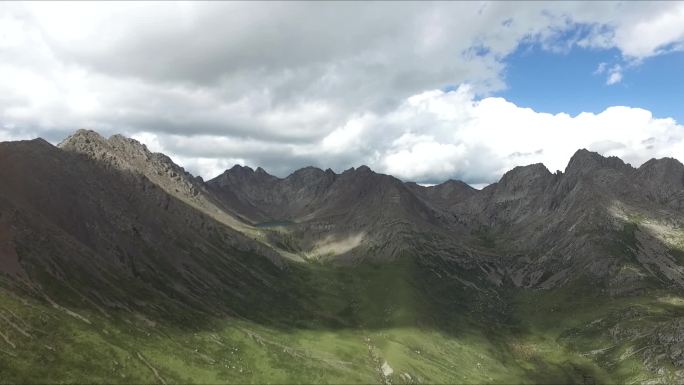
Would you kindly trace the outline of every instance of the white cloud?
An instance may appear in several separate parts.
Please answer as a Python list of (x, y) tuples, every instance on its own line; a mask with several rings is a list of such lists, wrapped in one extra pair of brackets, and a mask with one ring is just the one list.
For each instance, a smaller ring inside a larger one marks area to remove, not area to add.
[(608, 63), (604, 62), (601, 62), (593, 73), (594, 75), (598, 75), (607, 74), (606, 85), (613, 85), (619, 83), (623, 80), (623, 69), (620, 64), (616, 64), (611, 67), (608, 66)]
[[(582, 120), (605, 122), (605, 111), (593, 119), (536, 113), (499, 99), (478, 99), (504, 87), (505, 58), (524, 42), (537, 43), (548, 50), (565, 51), (572, 46), (617, 48), (630, 63), (682, 47), (683, 3), (607, 3), (531, 2), (524, 5), (503, 2), (483, 3), (226, 3), (5, 3), (0, 3), (0, 140), (42, 136), (56, 143), (77, 128), (92, 128), (107, 134), (119, 132), (138, 137), (154, 149), (163, 150), (192, 170), (208, 178), (233, 162), (261, 166), (280, 175), (309, 164), (339, 169), (364, 162), (379, 170), (425, 181), (457, 176), (473, 183), (491, 181), (512, 164), (544, 159), (557, 144), (544, 130), (532, 131), (526, 125), (544, 124), (574, 147), (613, 139), (577, 128)], [(614, 84), (622, 79), (626, 64), (620, 61), (597, 68)], [(434, 90), (449, 84), (471, 84), (446, 94)], [(618, 134), (616, 141), (631, 149), (639, 147)], [(628, 124), (637, 109), (620, 110)], [(656, 141), (650, 153), (670, 148)], [(587, 140), (571, 140), (574, 131)], [(568, 38), (579, 25), (584, 32)], [(527, 142), (518, 138), (538, 134)], [(659, 120), (648, 118), (649, 127)], [(487, 117), (485, 112), (506, 118)]]
[(462, 85), (454, 91), (446, 92), (439, 90), (428, 91), (409, 97), (395, 109), (382, 114), (368, 114), (351, 118), (314, 143), (280, 144), (257, 139), (224, 137), (212, 135), (187, 136), (182, 135), (146, 132), (132, 135), (154, 151), (164, 152), (191, 171), (209, 180), (234, 164), (261, 166), (278, 175), (285, 176), (295, 168), (312, 164), (324, 168), (330, 167), (339, 172), (349, 167), (366, 164), (375, 170), (422, 183), (438, 183), (450, 178), (460, 179), (480, 188), (499, 179), (503, 173), (516, 166), (542, 162), (552, 171), (564, 169), (569, 159), (577, 149), (586, 148), (610, 156), (618, 156), (636, 167), (652, 157), (680, 157), (684, 152), (684, 126), (669, 118), (654, 118), (649, 110), (615, 105), (599, 113), (583, 113), (573, 116), (564, 113), (549, 114), (518, 106), (502, 98), (494, 97), (478, 99), (470, 86)]
[(601, 62), (597, 67), (597, 68), (594, 72), (594, 74), (599, 75), (597, 74), (602, 74), (605, 72), (608, 65), (609, 64), (605, 62)]
[(665, 52), (670, 48), (681, 49), (681, 46), (674, 47), (677, 43), (681, 44), (684, 39), (684, 3), (676, 2), (664, 9), (656, 9), (641, 17), (631, 17), (616, 28), (613, 42), (627, 57), (642, 58)]
[(594, 2), (581, 4), (570, 16), (573, 20), (593, 26), (588, 34), (577, 41), (578, 45), (585, 47), (608, 48), (617, 48), (628, 60), (639, 60), (664, 53), (674, 49), (681, 50), (684, 39), (684, 2), (653, 2), (605, 2), (598, 4)]
[(608, 85), (611, 85), (616, 84), (622, 81), (622, 73), (618, 71), (619, 72), (611, 72), (609, 76), (606, 81), (607, 86)]
[(611, 69), (607, 70), (608, 76), (606, 83), (608, 85), (613, 85), (618, 83), (622, 81), (623, 77), (623, 73), (622, 66), (618, 65), (614, 65)]
[(10, 141), (23, 140), (37, 137), (36, 132), (28, 130), (19, 130), (11, 124), (8, 124), (0, 126), (0, 142), (5, 141)]
[(215, 158), (193, 157), (188, 158), (186, 157), (178, 157), (172, 158), (176, 163), (181, 164), (185, 168), (192, 171), (196, 175), (203, 176), (208, 179), (219, 175), (228, 169), (237, 164), (244, 166), (247, 165), (246, 160), (241, 158)]
[[(648, 110), (626, 107), (611, 107), (597, 114), (583, 113), (577, 115), (540, 113), (527, 108), (522, 108), (502, 98), (486, 98), (478, 101), (469, 86), (461, 86), (455, 92), (429, 91), (410, 97), (396, 110), (374, 118), (374, 124), (353, 132), (356, 138), (347, 138), (347, 143), (365, 142), (379, 154), (364, 154), (372, 167), (405, 179), (433, 183), (452, 177), (460, 178), (474, 184), (488, 183), (496, 180), (506, 171), (516, 166), (542, 162), (551, 170), (563, 170), (572, 154), (579, 148), (586, 148), (608, 155), (618, 156), (637, 166), (653, 157), (680, 157), (684, 148), (684, 127), (671, 119), (656, 119)], [(363, 150), (350, 145), (345, 151), (359, 151), (355, 159), (364, 159)]]

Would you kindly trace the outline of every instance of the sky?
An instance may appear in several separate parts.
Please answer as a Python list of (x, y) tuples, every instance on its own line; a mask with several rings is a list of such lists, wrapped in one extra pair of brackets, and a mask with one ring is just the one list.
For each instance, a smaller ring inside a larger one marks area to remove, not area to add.
[(684, 160), (684, 2), (536, 2), (366, 2), (262, 2), (124, 2), (118, 3), (0, 2), (0, 141), (42, 137), (55, 144), (79, 128), (93, 129), (106, 136), (119, 133), (138, 139), (154, 151), (163, 152), (191, 172), (208, 180), (235, 164), (261, 167), (280, 177), (308, 165), (340, 171), (365, 164), (376, 171), (428, 185), (456, 178), (478, 187), (498, 180), (504, 172), (516, 166), (542, 162), (553, 172), (564, 169), (571, 155), (580, 148), (617, 156), (637, 167), (650, 158), (673, 157)]

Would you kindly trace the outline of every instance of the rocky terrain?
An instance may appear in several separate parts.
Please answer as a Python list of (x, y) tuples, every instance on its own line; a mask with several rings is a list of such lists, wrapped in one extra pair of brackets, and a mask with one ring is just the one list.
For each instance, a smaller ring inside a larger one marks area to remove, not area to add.
[(684, 167), (676, 159), (653, 159), (636, 168), (617, 159), (578, 149), (563, 172), (552, 173), (541, 164), (514, 168), (489, 187), (477, 191), (459, 180), (426, 187), (358, 167), (340, 173), (308, 167), (280, 179), (259, 168), (236, 166), (206, 182), (134, 140), (118, 135), (108, 138), (80, 129), (56, 147), (41, 139), (0, 144), (0, 383), (32, 382), (365, 383), (526, 383), (613, 382), (668, 383), (684, 381)]

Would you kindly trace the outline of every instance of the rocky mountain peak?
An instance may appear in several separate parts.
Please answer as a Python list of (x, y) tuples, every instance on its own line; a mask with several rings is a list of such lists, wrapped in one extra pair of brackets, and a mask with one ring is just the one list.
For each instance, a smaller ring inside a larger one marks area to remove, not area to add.
[(566, 168), (565, 173), (569, 175), (576, 175), (588, 173), (603, 168), (609, 168), (618, 171), (624, 171), (631, 168), (619, 158), (614, 156), (605, 157), (596, 152), (589, 151), (586, 149), (580, 149), (572, 156)]
[(227, 170), (225, 171), (228, 172), (246, 172), (253, 173), (254, 171), (251, 167), (247, 166), (244, 166), (239, 164), (235, 164), (234, 166)]
[(478, 191), (471, 186), (464, 182), (459, 180), (450, 179), (442, 183), (432, 186), (431, 188), (442, 190), (450, 190), (469, 191), (473, 192)]
[(58, 145), (62, 150), (84, 155), (98, 162), (106, 167), (110, 167), (144, 176), (150, 181), (168, 193), (184, 202), (202, 210), (221, 222), (233, 228), (241, 228), (241, 224), (229, 215), (223, 214), (221, 209), (216, 206), (215, 199), (207, 194), (203, 179), (194, 177), (182, 167), (174, 163), (171, 158), (163, 154), (150, 152), (145, 145), (134, 139), (125, 137), (121, 135), (114, 135), (107, 139), (93, 131), (85, 130), (78, 130)]
[(80, 129), (70, 135), (57, 145), (61, 148), (69, 146), (75, 146), (81, 143), (87, 144), (94, 143), (101, 143), (107, 141), (104, 137), (98, 133), (92, 130)]
[(312, 183), (317, 180), (324, 177), (334, 177), (334, 174), (331, 169), (330, 172), (321, 170), (321, 169), (316, 167), (308, 166), (295, 171), (286, 178), (286, 180), (303, 182), (304, 183)]
[(426, 187), (420, 186), (422, 188), (427, 191), (436, 193), (444, 197), (457, 197), (464, 198), (469, 196), (477, 192), (477, 190), (463, 181), (450, 179), (442, 183), (435, 185)]
[(243, 182), (247, 182), (249, 181), (258, 183), (273, 182), (280, 179), (270, 174), (261, 167), (257, 167), (255, 170), (248, 166), (244, 166), (236, 164), (234, 166), (215, 178), (216, 181), (223, 184), (228, 183), (229, 180)]
[(110, 161), (112, 157), (110, 153), (106, 138), (96, 132), (91, 130), (80, 129), (71, 135), (58, 144), (58, 147), (67, 151), (85, 154), (94, 159), (104, 160), (104, 159), (109, 157)]
[(495, 185), (497, 190), (502, 191), (527, 191), (536, 186), (543, 186), (553, 179), (553, 174), (541, 163), (524, 166), (519, 166), (514, 168), (503, 175), (499, 182)]
[(667, 158), (651, 159), (638, 168), (639, 172), (645, 176), (659, 175), (677, 177), (681, 178), (684, 171), (684, 164), (673, 158), (665, 157)]
[(133, 154), (141, 155), (145, 157), (149, 157), (152, 153), (148, 149), (146, 145), (134, 139), (130, 138), (124, 136), (119, 134), (115, 134), (110, 137), (107, 141), (111, 146), (117, 149)]
[(643, 189), (651, 199), (657, 200), (663, 203), (668, 202), (676, 207), (680, 207), (684, 206), (684, 165), (676, 159), (670, 158), (663, 158), (659, 159), (651, 159), (638, 168), (636, 173), (637, 178)]
[(443, 208), (448, 208), (469, 198), (477, 193), (477, 190), (462, 181), (450, 179), (440, 184), (429, 186), (422, 186), (414, 182), (409, 182), (405, 183), (406, 187), (413, 191), (431, 203)]
[(254, 177), (255, 172), (252, 168), (248, 166), (244, 166), (236, 164), (229, 169), (227, 169), (221, 174), (214, 179), (217, 181), (237, 180), (241, 181), (246, 180)]
[(366, 165), (362, 165), (358, 167), (357, 168), (353, 167), (343, 171), (341, 175), (352, 174), (367, 174), (376, 173)]
[(235, 164), (234, 166), (229, 169), (225, 170), (222, 175), (234, 175), (238, 176), (243, 175), (251, 175), (255, 172), (254, 171), (251, 167), (247, 166), (243, 166), (238, 164)]
[(83, 154), (91, 158), (121, 169), (137, 172), (150, 176), (168, 174), (172, 177), (183, 175), (190, 179), (195, 179), (192, 175), (188, 174), (183, 168), (177, 165), (167, 156), (163, 154), (150, 152), (145, 145), (134, 139), (117, 134), (107, 139), (95, 131), (81, 129), (68, 137), (57, 146), (63, 150)]
[(53, 147), (53, 145), (44, 139), (42, 138), (37, 138), (29, 141), (27, 142), (40, 146), (46, 146)]
[(505, 173), (502, 177), (500, 181), (501, 184), (521, 183), (529, 182), (535, 179), (551, 176), (553, 174), (541, 163), (534, 164), (523, 166), (518, 166)]
[(269, 174), (261, 167), (257, 167), (257, 169), (255, 171), (256, 174), (267, 175), (271, 176), (269, 175), (271, 174)]
[[(80, 129), (57, 145), (59, 147), (68, 151), (78, 152), (92, 155), (106, 153), (110, 155), (118, 154), (121, 155), (126, 154), (128, 157), (141, 156), (147, 160), (152, 154), (145, 145), (134, 139), (118, 134), (113, 135), (107, 139), (98, 133), (91, 130)], [(159, 153), (159, 158), (167, 158), (167, 157)]]
[(248, 178), (277, 178), (270, 174), (265, 170), (261, 166), (254, 169), (248, 166), (244, 166), (236, 164), (229, 169), (225, 170), (218, 178), (224, 177), (241, 179)]

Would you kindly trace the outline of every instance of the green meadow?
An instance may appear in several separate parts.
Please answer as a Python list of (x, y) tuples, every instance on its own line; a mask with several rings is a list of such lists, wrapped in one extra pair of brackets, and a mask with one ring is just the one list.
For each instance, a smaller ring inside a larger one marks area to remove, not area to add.
[[(54, 305), (44, 299), (2, 290), (0, 296), (0, 382), (5, 383), (390, 383), (618, 383), (640, 382), (655, 378), (667, 380), (667, 373), (653, 373), (642, 353), (652, 344), (653, 333), (684, 315), (684, 298), (659, 290), (650, 290), (648, 295), (617, 297), (607, 296), (588, 279), (551, 291), (499, 288), (474, 280), (466, 284), (445, 274), (436, 274), (436, 265), (421, 264), (417, 259), (405, 258), (390, 264), (367, 264), (351, 267), (330, 266), (325, 264), (292, 264), (279, 287), (288, 294), (278, 298), (244, 296), (246, 303), (235, 303), (235, 314), (215, 314), (195, 309), (174, 317), (166, 312), (180, 311), (170, 299), (159, 296), (148, 311), (99, 309), (69, 297), (69, 291), (62, 292)], [(441, 265), (441, 270), (468, 277), (468, 272)], [(626, 336), (616, 336), (616, 330), (625, 331)]]

